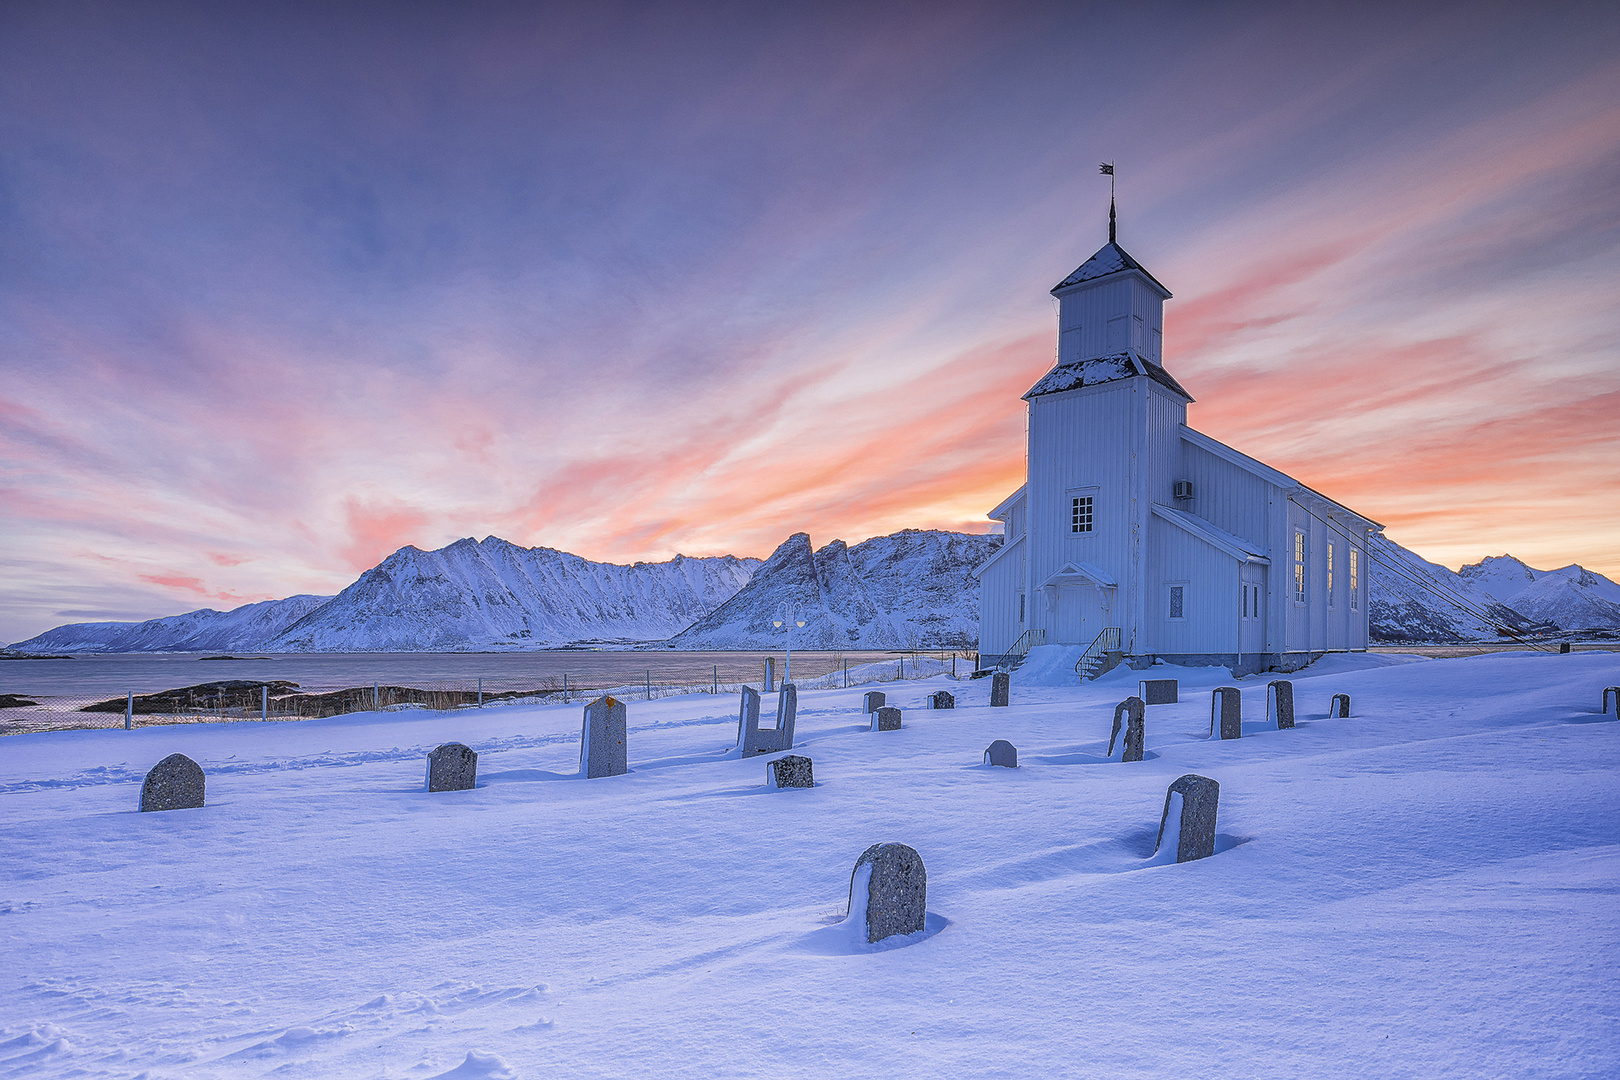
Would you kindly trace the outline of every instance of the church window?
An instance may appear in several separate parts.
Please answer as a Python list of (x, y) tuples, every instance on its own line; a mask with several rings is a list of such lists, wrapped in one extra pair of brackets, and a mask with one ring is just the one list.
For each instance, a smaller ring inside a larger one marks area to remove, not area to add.
[(1334, 579), (1335, 563), (1335, 544), (1330, 541), (1327, 546), (1326, 573), (1326, 596), (1328, 607), (1332, 608), (1335, 604), (1335, 583)]
[(1301, 530), (1296, 530), (1294, 534), (1294, 597), (1295, 603), (1302, 604), (1307, 602), (1306, 560), (1306, 540), (1305, 533)]
[(1019, 614), (1018, 618), (1020, 626), (1024, 624), (1026, 617), (1026, 594), (1021, 591), (1018, 595), (1019, 607)]
[(1173, 620), (1180, 620), (1185, 618), (1184, 606), (1185, 602), (1185, 585), (1170, 585), (1169, 590), (1169, 618)]
[(1093, 527), (1093, 496), (1078, 496), (1071, 499), (1071, 517), (1070, 530), (1074, 534), (1091, 532)]
[(1352, 611), (1359, 611), (1359, 550), (1351, 546), (1349, 550), (1349, 571), (1350, 605)]

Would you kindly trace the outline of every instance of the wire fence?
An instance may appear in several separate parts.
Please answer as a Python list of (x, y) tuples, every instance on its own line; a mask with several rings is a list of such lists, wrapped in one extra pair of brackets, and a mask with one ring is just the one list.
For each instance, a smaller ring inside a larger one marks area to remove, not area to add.
[[(359, 713), (416, 709), (442, 712), (512, 705), (565, 704), (588, 701), (605, 694), (628, 700), (649, 700), (696, 693), (735, 694), (745, 685), (766, 688), (766, 668), (754, 679), (724, 678), (717, 663), (706, 682), (692, 683), (690, 665), (684, 665), (679, 678), (661, 678), (657, 666), (646, 667), (638, 674), (624, 670), (586, 677), (563, 675), (413, 679), (410, 686), (376, 681), (368, 685), (312, 689), (285, 680), (220, 680), (156, 692), (113, 695), (0, 693), (0, 735), (88, 728), (132, 728), (157, 725), (243, 721), (294, 721)], [(920, 653), (872, 662), (842, 661), (818, 675), (793, 680), (801, 691), (935, 677), (969, 678), (976, 665), (976, 654), (944, 651), (932, 654)], [(768, 672), (772, 690), (782, 684), (786, 668), (772, 663)]]

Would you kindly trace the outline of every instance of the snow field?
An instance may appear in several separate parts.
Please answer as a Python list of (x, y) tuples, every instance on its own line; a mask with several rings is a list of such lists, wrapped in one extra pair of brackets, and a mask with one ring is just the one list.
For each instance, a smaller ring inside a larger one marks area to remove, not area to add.
[[(1505, 653), (1446, 661), (1338, 656), (1295, 674), (1297, 729), (1267, 730), (1264, 675), (1233, 681), (1223, 669), (1119, 669), (1084, 687), (1014, 684), (1010, 709), (988, 709), (989, 680), (904, 682), (883, 689), (906, 713), (902, 731), (869, 733), (857, 688), (801, 691), (795, 751), (815, 760), (816, 789), (770, 791), (763, 758), (735, 757), (736, 698), (701, 695), (629, 703), (629, 776), (577, 780), (580, 705), (368, 714), (298, 722), (59, 732), (0, 740), (0, 1076), (827, 1076), (1611, 1076), (1620, 1071), (1620, 1019), (1613, 1005), (1620, 954), (1620, 727), (1598, 714), (1602, 686), (1620, 683), (1620, 656)], [(842, 921), (854, 861), (871, 842), (911, 844), (929, 869), (929, 929), (893, 947), (864, 949)], [(1217, 855), (1193, 864), (1149, 865), (1168, 783), (1190, 771), (1221, 782)], [(1147, 761), (1102, 763), (1114, 705), (1145, 675), (1182, 679), (1182, 702), (1147, 709)], [(146, 768), (179, 750), (208, 772), (208, 808), (157, 814), (134, 812)], [(480, 752), (478, 790), (427, 795), (421, 782), (427, 751), (451, 740)], [(1244, 739), (1209, 741), (1209, 690), (1243, 687)], [(1019, 748), (1019, 770), (981, 764), (995, 737)], [(957, 694), (956, 711), (926, 711), (923, 698), (942, 686)], [(1325, 720), (1332, 693), (1352, 694), (1352, 719)]]

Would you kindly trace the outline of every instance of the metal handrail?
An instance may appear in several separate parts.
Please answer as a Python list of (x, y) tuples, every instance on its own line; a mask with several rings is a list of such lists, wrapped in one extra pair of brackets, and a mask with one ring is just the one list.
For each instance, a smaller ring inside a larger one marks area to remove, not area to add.
[(1109, 627), (1102, 630), (1078, 660), (1075, 666), (1075, 672), (1084, 680), (1092, 677), (1094, 668), (1103, 664), (1107, 652), (1119, 651), (1122, 633), (1122, 629), (1118, 627)]
[(1009, 657), (1016, 656), (1021, 657), (1026, 656), (1029, 650), (1034, 647), (1045, 645), (1045, 628), (1030, 628), (1023, 632), (1005, 655)]

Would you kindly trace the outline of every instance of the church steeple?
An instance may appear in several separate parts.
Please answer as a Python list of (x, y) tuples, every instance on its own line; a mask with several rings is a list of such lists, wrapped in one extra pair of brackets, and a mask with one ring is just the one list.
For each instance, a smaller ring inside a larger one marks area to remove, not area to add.
[(1116, 226), (1114, 210), (1111, 202), (1110, 241), (1050, 291), (1059, 299), (1059, 365), (1106, 356), (1114, 356), (1128, 351), (1151, 363), (1162, 364), (1163, 301), (1173, 295), (1112, 239)]

